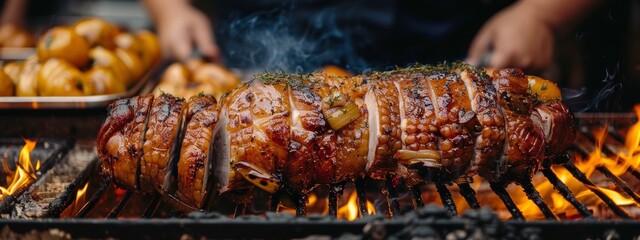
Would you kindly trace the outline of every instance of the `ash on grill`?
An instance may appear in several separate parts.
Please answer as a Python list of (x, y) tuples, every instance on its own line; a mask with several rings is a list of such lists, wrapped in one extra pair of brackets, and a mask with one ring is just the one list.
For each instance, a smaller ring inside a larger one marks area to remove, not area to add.
[[(66, 206), (56, 206), (57, 201), (66, 193), (71, 189), (68, 187), (80, 178), (86, 178), (77, 173), (87, 172), (87, 169), (93, 167), (97, 161), (94, 147), (89, 147), (78, 144), (69, 152), (69, 154), (45, 173), (23, 194), (19, 197), (10, 214), (9, 218), (25, 218), (29, 219), (34, 218), (51, 217), (53, 211), (60, 211), (52, 208), (62, 208), (63, 211)], [(72, 199), (75, 199), (75, 193)]]

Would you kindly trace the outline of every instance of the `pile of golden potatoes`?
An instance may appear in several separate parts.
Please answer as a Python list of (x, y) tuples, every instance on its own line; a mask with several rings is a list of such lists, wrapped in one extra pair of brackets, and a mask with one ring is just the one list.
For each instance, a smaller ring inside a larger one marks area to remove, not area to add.
[(33, 47), (35, 44), (35, 39), (32, 33), (26, 30), (21, 27), (11, 24), (6, 24), (8, 25), (3, 25), (0, 29), (0, 47), (15, 48), (20, 48)]
[(203, 93), (211, 94), (219, 100), (224, 93), (233, 89), (239, 85), (240, 81), (238, 77), (223, 66), (217, 64), (205, 62), (199, 59), (193, 59), (183, 63), (174, 63), (167, 68), (164, 72), (157, 87), (155, 88), (154, 93), (157, 96), (164, 92), (178, 97), (187, 98)]
[(133, 33), (122, 30), (118, 27), (102, 19), (92, 17), (79, 20), (73, 26), (58, 26), (47, 31), (39, 40), (36, 47), (37, 54), (29, 57), (23, 62), (12, 62), (5, 64), (0, 72), (0, 96), (80, 96), (109, 94), (123, 92), (133, 85), (152, 67), (161, 59), (159, 43), (155, 35), (148, 31), (144, 30)]

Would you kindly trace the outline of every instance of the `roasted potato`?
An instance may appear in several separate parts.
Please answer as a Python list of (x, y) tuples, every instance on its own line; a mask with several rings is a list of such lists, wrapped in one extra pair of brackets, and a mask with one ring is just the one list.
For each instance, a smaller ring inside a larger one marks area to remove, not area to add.
[(4, 72), (9, 76), (12, 81), (14, 85), (17, 85), (19, 76), (22, 70), (22, 64), (19, 62), (8, 62), (3, 68)]
[(161, 52), (159, 42), (157, 38), (154, 34), (149, 31), (145, 30), (141, 30), (136, 34), (136, 38), (137, 38), (142, 50), (141, 53), (141, 61), (147, 70), (154, 65), (160, 61), (161, 56)]
[(202, 65), (194, 71), (193, 76), (193, 81), (196, 83), (206, 83), (212, 85), (214, 90), (212, 94), (218, 99), (226, 92), (231, 90), (237, 87), (240, 81), (235, 75), (227, 70), (223, 67), (216, 64), (208, 63)]
[(15, 87), (13, 82), (8, 75), (3, 72), (5, 71), (0, 71), (0, 96), (12, 96), (14, 95)]
[(117, 79), (122, 82), (127, 86), (129, 86), (133, 83), (133, 79), (132, 74), (128, 68), (125, 64), (113, 51), (101, 47), (97, 47), (90, 50), (89, 55), (93, 63), (93, 67), (100, 66), (108, 67), (112, 69)]
[(97, 95), (118, 93), (126, 91), (126, 87), (123, 82), (116, 79), (116, 76), (112, 69), (107, 67), (101, 66), (96, 66), (91, 69), (85, 73), (85, 77), (90, 84), (88, 86), (92, 87), (91, 92)]
[(38, 96), (37, 79), (37, 74), (41, 66), (39, 63), (38, 57), (34, 55), (28, 58), (23, 64), (22, 69), (18, 78), (18, 81), (16, 85), (16, 96)]
[(108, 49), (114, 49), (116, 46), (115, 42), (115, 38), (119, 32), (118, 28), (114, 25), (100, 18), (92, 17), (88, 17), (90, 18), (85, 18), (78, 21), (73, 25), (73, 29), (78, 35), (82, 36), (86, 40), (90, 47), (101, 46)]
[(133, 80), (129, 84), (133, 84), (141, 78), (145, 71), (143, 67), (139, 57), (134, 53), (130, 51), (117, 48), (115, 51), (116, 56), (122, 61), (129, 71)]
[(79, 70), (69, 63), (61, 59), (51, 58), (46, 61), (38, 73), (37, 76), (38, 93), (42, 96), (76, 96), (91, 95), (91, 86), (89, 86), (83, 75)]
[(70, 28), (63, 26), (55, 27), (46, 32), (44, 36), (39, 40), (37, 47), (37, 54), (39, 59), (44, 62), (51, 58), (58, 58), (66, 61), (77, 67), (83, 67), (89, 60), (89, 46), (86, 40)]

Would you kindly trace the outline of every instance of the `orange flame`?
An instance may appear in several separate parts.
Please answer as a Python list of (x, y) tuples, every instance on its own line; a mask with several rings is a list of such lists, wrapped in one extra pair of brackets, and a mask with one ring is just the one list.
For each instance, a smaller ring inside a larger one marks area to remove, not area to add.
[[(322, 202), (320, 198), (314, 193), (312, 193), (308, 195), (308, 200), (306, 204), (307, 209), (309, 213), (320, 213), (327, 214), (328, 212), (328, 206), (327, 202)], [(282, 205), (281, 204), (278, 208), (278, 212), (285, 213), (296, 214), (296, 209), (292, 208)]]
[(21, 188), (36, 179), (36, 173), (40, 167), (40, 159), (37, 162), (34, 168), (30, 158), (30, 154), (36, 146), (36, 141), (33, 141), (25, 139), (25, 144), (20, 151), (18, 160), (16, 165), (16, 169), (10, 182), (12, 182), (6, 187), (0, 187), (0, 200), (6, 196), (13, 194)]
[[(348, 203), (343, 206), (339, 208), (337, 214), (337, 218), (342, 219), (346, 219), (350, 221), (353, 221), (359, 217), (359, 213), (357, 201), (357, 195), (355, 191), (354, 191), (349, 198)], [(375, 215), (376, 213), (374, 205), (369, 201), (367, 199), (366, 203), (367, 211), (369, 215)]]
[(82, 206), (80, 205), (85, 203), (85, 198), (87, 187), (88, 189), (89, 182), (87, 182), (84, 186), (83, 188), (77, 190), (77, 192), (74, 204), (74, 208), (75, 212), (79, 211)]
[[(608, 126), (592, 130), (596, 140), (595, 149), (584, 158), (578, 155), (574, 161), (575, 166), (583, 172), (587, 177), (591, 177), (598, 167), (604, 167), (611, 171), (614, 175), (619, 176), (623, 174), (629, 167), (638, 167), (640, 164), (640, 155), (636, 153), (640, 150), (640, 121), (639, 121), (629, 128), (625, 140), (624, 147), (617, 151), (615, 156), (607, 156), (602, 152), (607, 135)], [(562, 167), (553, 165), (552, 169), (561, 181), (567, 185), (574, 194), (577, 200), (589, 206), (601, 204), (602, 202), (590, 189), (574, 178), (569, 171)], [(577, 211), (557, 192), (549, 182), (534, 178), (534, 182), (538, 182), (535, 187), (541, 194), (552, 210), (557, 213), (564, 213), (568, 215), (576, 215)], [(611, 198), (616, 204), (622, 206), (637, 205), (633, 199), (615, 190), (603, 187), (596, 187), (601, 191)], [(538, 218), (542, 217), (540, 212), (531, 201), (529, 201), (525, 198), (524, 203), (518, 204), (526, 218)], [(640, 120), (640, 105), (635, 105), (634, 110)]]

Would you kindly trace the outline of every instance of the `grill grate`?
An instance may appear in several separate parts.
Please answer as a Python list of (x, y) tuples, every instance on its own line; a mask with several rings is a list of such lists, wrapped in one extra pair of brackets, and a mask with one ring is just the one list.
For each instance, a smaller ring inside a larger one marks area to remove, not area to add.
[[(398, 197), (402, 190), (396, 187), (402, 185), (386, 180), (382, 189), (387, 201), (387, 213), (392, 219), (382, 219), (378, 216), (369, 216), (367, 209), (367, 187), (363, 178), (359, 178), (353, 181), (360, 218), (353, 223), (330, 218), (338, 215), (338, 196), (344, 192), (346, 183), (338, 183), (330, 186), (328, 193), (328, 216), (320, 217), (312, 214), (306, 218), (296, 218), (285, 223), (276, 221), (279, 217), (267, 212), (266, 217), (269, 221), (253, 216), (244, 216), (246, 211), (251, 207), (244, 203), (236, 205), (232, 220), (209, 212), (212, 207), (210, 203), (206, 210), (197, 210), (181, 202), (173, 196), (156, 194), (144, 197), (141, 205), (134, 205), (141, 210), (134, 216), (139, 219), (132, 226), (130, 221), (116, 221), (115, 218), (129, 217), (123, 214), (129, 205), (137, 204), (140, 199), (140, 194), (125, 190), (120, 199), (106, 209), (111, 211), (106, 214), (106, 218), (95, 222), (90, 215), (95, 209), (105, 207), (101, 203), (104, 195), (114, 189), (114, 184), (108, 179), (103, 179), (97, 183), (93, 194), (74, 215), (75, 219), (72, 224), (59, 219), (37, 220), (24, 223), (11, 220), (2, 221), (18, 229), (29, 226), (33, 228), (43, 228), (57, 226), (79, 228), (83, 225), (92, 223), (130, 231), (139, 232), (134, 226), (145, 226), (140, 229), (160, 229), (164, 226), (170, 226), (188, 232), (193, 232), (205, 235), (212, 234), (222, 234), (217, 236), (238, 236), (231, 229), (243, 230), (250, 227), (255, 232), (259, 232), (260, 227), (269, 226), (269, 233), (295, 225), (296, 229), (307, 229), (306, 233), (325, 232), (332, 227), (336, 232), (360, 233), (365, 225), (373, 220), (381, 220), (388, 232), (397, 232), (408, 222)], [(546, 220), (525, 223), (525, 216), (507, 190), (507, 184), (500, 182), (489, 183), (490, 188), (499, 198), (511, 215), (511, 221), (505, 222), (522, 232), (529, 228), (543, 227), (547, 230), (560, 229), (553, 237), (557, 238), (574, 228), (583, 231), (593, 222), (583, 221), (577, 223), (569, 221), (558, 221), (560, 218), (544, 200), (531, 181), (518, 183), (522, 190), (542, 213)], [(568, 153), (566, 158), (556, 160), (555, 164), (567, 170), (570, 174), (603, 202), (621, 221), (596, 220), (600, 234), (610, 228), (614, 228), (619, 232), (637, 228), (640, 224), (636, 221), (627, 221), (623, 219), (633, 219), (633, 214), (618, 205), (593, 182), (572, 162)], [(429, 226), (452, 230), (466, 228), (469, 220), (461, 220), (453, 195), (444, 181), (431, 181), (429, 188), (434, 186), (444, 207), (437, 217), (432, 218)], [(60, 197), (50, 204), (46, 217), (57, 218), (70, 205), (79, 189), (86, 184), (99, 168), (97, 159), (77, 176)], [(541, 171), (545, 178), (562, 197), (576, 209), (578, 214), (584, 219), (594, 218), (594, 214), (571, 190), (559, 177), (550, 166), (543, 166)], [(600, 166), (594, 169), (612, 182), (621, 191), (640, 205), (640, 197), (625, 179), (619, 177), (606, 167)], [(474, 189), (469, 183), (457, 183), (458, 193), (472, 210), (461, 215), (464, 218), (482, 211)], [(596, 145), (596, 138), (586, 130), (577, 132), (581, 141), (572, 147), (572, 152), (586, 158)], [(422, 190), (425, 186), (417, 185), (409, 188), (408, 192), (414, 209), (428, 209), (423, 198)], [(46, 171), (72, 148), (73, 142), (64, 142), (58, 150), (43, 165), (41, 171)], [(296, 206), (296, 216), (307, 216), (305, 196), (289, 196)], [(11, 196), (6, 197), (0, 204), (0, 209), (4, 213), (10, 210), (16, 199), (31, 185)], [(274, 213), (283, 199), (282, 193), (276, 193), (271, 196), (271, 204), (266, 207)], [(181, 217), (180, 212), (197, 212), (189, 216), (201, 217), (174, 219), (158, 219), (160, 213), (169, 218)], [(609, 128), (608, 135), (618, 142), (624, 142), (624, 138), (617, 133), (614, 128)], [(613, 156), (617, 150), (606, 143), (602, 148), (603, 154)], [(631, 165), (625, 171), (640, 181), (640, 172)], [(423, 174), (426, 179), (438, 179), (439, 172), (434, 169)], [(144, 237), (155, 236), (153, 231), (144, 232)], [(297, 237), (288, 229), (288, 237)], [(595, 236), (587, 231), (579, 234)], [(166, 211), (166, 206), (171, 206), (172, 211)], [(202, 224), (206, 225), (208, 230), (201, 229)], [(413, 222), (423, 221), (425, 217), (415, 217), (422, 220)], [(135, 234), (125, 236), (135, 238)], [(330, 236), (338, 236), (332, 232)], [(321, 223), (313, 222), (320, 219)], [(568, 236), (579, 238), (575, 235)]]
[[(568, 158), (555, 161), (566, 170), (605, 203), (612, 212), (622, 219), (628, 219), (632, 218), (630, 214), (618, 205), (592, 182)], [(590, 218), (594, 215), (585, 205), (578, 200), (568, 187), (563, 183), (549, 166), (544, 166), (542, 173), (560, 195), (572, 205), (583, 218)], [(526, 195), (540, 210), (547, 220), (559, 220), (559, 218), (545, 202), (531, 182), (518, 182)], [(506, 183), (490, 183), (491, 190), (496, 193), (514, 220), (525, 220), (524, 216), (506, 189)], [(162, 200), (183, 210), (196, 210), (182, 203), (173, 196), (163, 196), (155, 195), (151, 200), (141, 216), (145, 218), (152, 217)], [(388, 206), (388, 215), (392, 217), (401, 214), (401, 208), (398, 199), (398, 190), (391, 181), (386, 181), (383, 188), (383, 192), (386, 197)], [(448, 215), (453, 216), (459, 215), (451, 193), (444, 182), (435, 181), (434, 184), (443, 205)], [(618, 177), (605, 167), (601, 166), (596, 169), (612, 181), (620, 189), (640, 204), (640, 198), (626, 182)], [(366, 206), (366, 188), (364, 179), (360, 178), (354, 182), (360, 216), (365, 219), (368, 214)], [(474, 189), (467, 183), (458, 183), (459, 192), (472, 210), (480, 208)], [(344, 183), (331, 186), (328, 196), (329, 215), (335, 217), (337, 213), (337, 195), (343, 191)], [(409, 189), (414, 209), (424, 206), (424, 202), (422, 198), (421, 186), (414, 186)], [(117, 217), (129, 200), (133, 192), (127, 191), (122, 199), (111, 211), (109, 218)], [(296, 215), (305, 217), (307, 211), (304, 196), (293, 196), (296, 207)], [(77, 217), (85, 217), (99, 199), (94, 195), (78, 213)], [(277, 210), (280, 199), (280, 192), (272, 195), (272, 201), (269, 210), (273, 211)], [(237, 205), (234, 216), (238, 217), (243, 215), (247, 207), (245, 203)], [(584, 131), (578, 133), (591, 144), (595, 144), (595, 137)], [(575, 146), (573, 151), (585, 157), (589, 154), (583, 147)], [(629, 167), (626, 171), (637, 177), (640, 173), (634, 167)], [(624, 141), (623, 137), (611, 130), (610, 135), (618, 141)], [(425, 175), (435, 179), (440, 175), (437, 171), (431, 171)], [(97, 192), (98, 195), (103, 193), (108, 180), (104, 181)], [(613, 156), (613, 151), (607, 147), (603, 147), (603, 153)]]
[[(620, 218), (625, 219), (632, 218), (630, 214), (619, 206), (590, 180), (570, 161), (566, 161), (560, 165), (566, 169), (578, 180), (604, 202), (609, 209)], [(79, 188), (89, 180), (90, 171), (96, 169), (94, 163), (78, 176), (74, 182), (70, 184), (61, 197), (51, 203), (46, 216), (51, 217), (59, 217), (61, 212), (73, 202), (73, 197)], [(584, 204), (577, 200), (574, 195), (549, 166), (544, 166), (542, 173), (562, 197), (574, 206), (583, 218), (589, 218), (593, 215)], [(154, 195), (151, 199), (140, 217), (145, 218), (151, 218), (163, 201), (176, 208), (186, 212), (193, 211), (201, 211), (188, 206), (170, 195)], [(531, 182), (520, 182), (519, 184), (529, 199), (531, 199), (544, 215), (546, 219), (558, 221), (558, 217), (545, 202)], [(495, 192), (515, 220), (524, 220), (524, 216), (505, 188), (506, 183), (490, 183), (491, 190)], [(101, 182), (92, 196), (77, 213), (74, 217), (81, 218), (85, 217), (95, 208), (111, 182), (107, 178)], [(448, 216), (457, 216), (458, 212), (451, 193), (444, 182), (438, 181), (433, 182)], [(386, 181), (383, 192), (387, 199), (389, 216), (398, 216), (401, 212), (400, 204), (398, 200), (398, 191), (391, 181)], [(636, 203), (640, 203), (640, 198), (626, 182), (614, 174), (604, 166), (600, 166), (596, 169), (612, 181), (620, 189), (636, 201)], [(364, 179), (355, 179), (355, 186), (360, 217), (367, 217), (365, 183)], [(476, 209), (480, 208), (474, 189), (467, 183), (458, 183), (459, 191), (471, 209)], [(344, 188), (344, 184), (339, 184), (331, 187), (329, 194), (329, 216), (337, 216), (337, 196)], [(122, 198), (112, 209), (106, 218), (117, 218), (135, 193), (131, 191), (126, 191)], [(68, 142), (64, 142), (51, 157), (53, 159), (45, 161), (41, 170), (45, 172), (70, 149)], [(414, 209), (422, 207), (424, 203), (420, 186), (415, 186), (410, 189)], [(6, 197), (0, 204), (0, 210), (7, 212), (17, 199), (29, 186), (11, 196)], [(306, 199), (301, 196), (294, 196), (296, 203), (296, 216), (306, 216)], [(279, 193), (273, 195), (270, 211), (276, 211), (280, 200)], [(243, 216), (247, 204), (238, 204), (234, 213), (236, 217)], [(584, 131), (579, 133), (593, 144), (596, 139)], [(575, 152), (583, 156), (588, 156), (587, 151), (580, 147), (574, 147)], [(636, 169), (630, 167), (626, 170), (636, 177)], [(613, 154), (609, 148), (604, 147), (603, 153)], [(438, 176), (438, 172), (426, 174), (432, 176)]]

